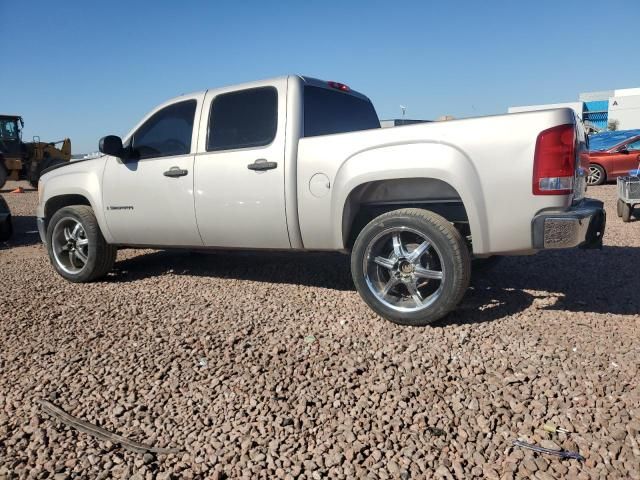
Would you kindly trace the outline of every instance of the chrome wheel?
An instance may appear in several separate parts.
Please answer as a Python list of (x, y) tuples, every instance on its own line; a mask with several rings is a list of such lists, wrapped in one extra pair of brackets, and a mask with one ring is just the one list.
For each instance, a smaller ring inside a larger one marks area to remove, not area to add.
[(590, 165), (589, 170), (589, 174), (587, 178), (587, 185), (598, 185), (602, 183), (603, 179), (603, 173), (600, 167), (594, 165)]
[(58, 221), (54, 228), (51, 239), (53, 252), (55, 260), (59, 268), (65, 272), (71, 274), (77, 274), (82, 271), (87, 263), (89, 254), (89, 241), (83, 226), (79, 221), (71, 217), (64, 217)]
[(445, 270), (441, 254), (430, 239), (426, 235), (408, 227), (393, 227), (383, 231), (371, 240), (366, 249), (363, 261), (363, 270), (367, 286), (380, 302), (396, 311), (409, 312), (421, 310), (430, 306), (441, 296), (444, 284)]

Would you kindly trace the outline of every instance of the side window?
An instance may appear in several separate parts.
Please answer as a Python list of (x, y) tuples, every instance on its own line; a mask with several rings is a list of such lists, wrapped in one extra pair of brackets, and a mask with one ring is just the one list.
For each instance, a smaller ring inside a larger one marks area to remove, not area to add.
[(264, 146), (270, 144), (276, 136), (278, 111), (278, 97), (277, 90), (273, 87), (262, 87), (223, 94), (216, 96), (211, 105), (207, 146), (207, 151), (215, 151)]
[(11, 140), (17, 139), (18, 137), (17, 131), (16, 127), (17, 123), (11, 120), (6, 120), (8, 121), (0, 122), (0, 138)]
[(140, 159), (186, 154), (190, 153), (194, 119), (197, 102), (192, 99), (167, 106), (155, 114), (142, 125), (133, 135), (131, 145), (138, 154)]
[(627, 145), (627, 150), (631, 151), (635, 151), (640, 150), (640, 140), (635, 141)]

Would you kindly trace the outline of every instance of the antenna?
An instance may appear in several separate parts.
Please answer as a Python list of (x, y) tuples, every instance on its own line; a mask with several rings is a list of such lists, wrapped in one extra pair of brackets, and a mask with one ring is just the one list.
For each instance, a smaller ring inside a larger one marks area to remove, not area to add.
[(400, 107), (402, 111), (402, 117), (404, 118), (406, 111), (406, 107), (404, 105), (400, 105)]

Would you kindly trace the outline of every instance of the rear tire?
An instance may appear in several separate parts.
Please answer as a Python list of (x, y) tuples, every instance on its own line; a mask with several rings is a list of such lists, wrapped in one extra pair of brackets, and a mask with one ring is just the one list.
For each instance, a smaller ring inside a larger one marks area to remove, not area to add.
[(624, 223), (625, 222), (626, 223), (630, 221), (633, 209), (631, 204), (626, 204), (628, 203), (623, 202), (622, 212), (621, 216)]
[(106, 275), (113, 267), (117, 253), (117, 248), (107, 243), (103, 236), (91, 207), (84, 205), (77, 205), (62, 208), (54, 214), (48, 224), (46, 237), (47, 241), (47, 249), (51, 263), (59, 274), (69, 281), (79, 283), (94, 281)]
[(469, 285), (471, 270), (471, 262), (468, 247), (465, 240), (455, 227), (443, 217), (426, 210), (411, 208), (389, 212), (376, 218), (365, 226), (356, 239), (351, 256), (351, 267), (354, 283), (363, 300), (379, 315), (397, 324), (416, 326), (424, 326), (442, 318), (457, 306)]

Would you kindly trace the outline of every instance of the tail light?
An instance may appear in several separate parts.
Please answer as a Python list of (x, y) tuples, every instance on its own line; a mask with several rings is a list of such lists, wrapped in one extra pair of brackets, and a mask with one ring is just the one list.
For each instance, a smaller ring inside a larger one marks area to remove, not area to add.
[(576, 141), (575, 126), (571, 124), (557, 126), (543, 131), (537, 137), (534, 160), (533, 177), (533, 195), (560, 195), (572, 193), (576, 162)]

